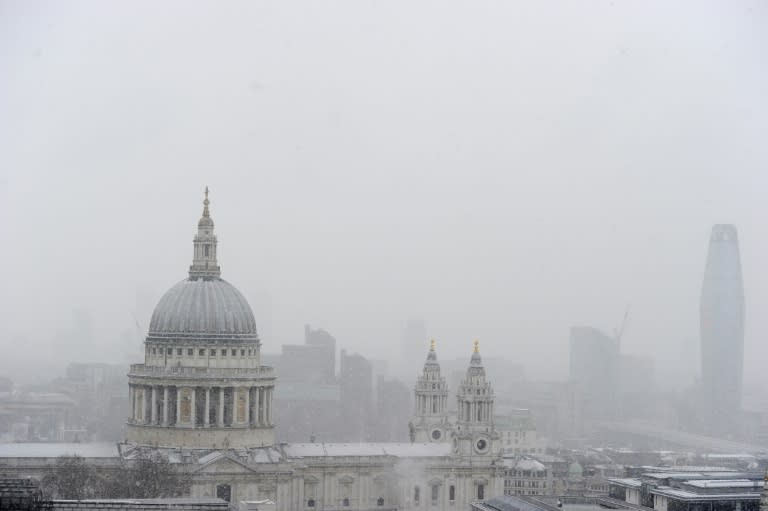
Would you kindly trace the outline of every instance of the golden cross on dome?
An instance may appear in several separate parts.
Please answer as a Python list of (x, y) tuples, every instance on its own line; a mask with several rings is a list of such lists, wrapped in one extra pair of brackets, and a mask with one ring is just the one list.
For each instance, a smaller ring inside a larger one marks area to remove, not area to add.
[(480, 341), (476, 340), (473, 342), (474, 350), (472, 350), (476, 353), (479, 353), (479, 342)]
[(432, 339), (430, 345), (430, 351), (435, 351), (436, 343), (434, 339)]

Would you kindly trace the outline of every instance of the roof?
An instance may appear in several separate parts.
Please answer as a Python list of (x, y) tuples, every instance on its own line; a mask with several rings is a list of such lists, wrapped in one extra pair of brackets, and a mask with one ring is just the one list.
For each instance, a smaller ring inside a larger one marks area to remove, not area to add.
[(284, 451), (289, 458), (306, 457), (365, 456), (427, 457), (440, 457), (450, 455), (451, 447), (449, 443), (328, 443), (296, 443), (284, 445)]
[(0, 443), (0, 458), (53, 458), (61, 456), (72, 456), (76, 455), (85, 458), (117, 458), (119, 455), (117, 444), (109, 443)]
[(636, 478), (609, 478), (606, 480), (610, 483), (614, 484), (628, 488), (639, 488), (642, 486), (642, 482)]
[(736, 493), (732, 492), (714, 493), (697, 493), (681, 489), (668, 487), (659, 487), (649, 490), (651, 494), (663, 496), (677, 500), (694, 501), (729, 500), (760, 500), (760, 491)]
[(526, 458), (522, 458), (515, 463), (510, 465), (517, 470), (540, 471), (545, 471), (546, 469), (545, 465), (534, 459)]
[(747, 479), (719, 480), (717, 479), (711, 479), (707, 480), (697, 480), (687, 481), (685, 485), (701, 488), (761, 488), (765, 485), (763, 481), (755, 481)]
[(170, 288), (159, 301), (153, 312), (150, 323), (148, 337), (173, 338), (201, 338), (207, 340), (219, 339), (258, 342), (256, 324), (252, 310), (245, 297), (231, 284), (220, 278), (201, 279), (185, 279)]

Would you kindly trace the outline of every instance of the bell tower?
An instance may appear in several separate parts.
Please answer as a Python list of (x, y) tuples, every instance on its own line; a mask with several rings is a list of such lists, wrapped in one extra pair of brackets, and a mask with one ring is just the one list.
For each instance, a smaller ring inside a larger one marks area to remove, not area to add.
[(460, 385), (457, 395), (457, 420), (452, 440), (454, 454), (464, 456), (491, 456), (498, 455), (500, 451), (500, 438), (494, 427), (494, 396), (492, 386), (486, 379), (485, 371), (479, 351), (479, 342), (474, 340), (474, 347), (469, 366), (464, 379)]
[(448, 392), (445, 377), (441, 376), (435, 348), (436, 343), (432, 339), (424, 366), (422, 375), (418, 377), (415, 389), (415, 402), (413, 418), (409, 425), (411, 441), (420, 443), (448, 441), (448, 430), (449, 426), (447, 414), (447, 406)]

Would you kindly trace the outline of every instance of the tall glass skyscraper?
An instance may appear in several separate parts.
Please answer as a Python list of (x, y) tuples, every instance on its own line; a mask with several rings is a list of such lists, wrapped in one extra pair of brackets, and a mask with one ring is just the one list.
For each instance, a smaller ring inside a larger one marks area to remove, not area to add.
[(737, 231), (734, 225), (717, 224), (712, 228), (700, 303), (700, 330), (704, 418), (711, 434), (724, 435), (736, 432), (738, 416), (741, 409), (744, 333), (744, 297)]

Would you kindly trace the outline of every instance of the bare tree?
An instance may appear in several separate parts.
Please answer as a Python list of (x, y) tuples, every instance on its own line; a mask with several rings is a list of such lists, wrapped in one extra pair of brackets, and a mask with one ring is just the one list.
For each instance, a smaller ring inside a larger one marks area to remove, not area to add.
[(43, 477), (42, 484), (44, 494), (49, 498), (81, 500), (98, 496), (103, 488), (103, 481), (94, 468), (87, 463), (83, 457), (75, 456), (60, 456), (52, 470)]

